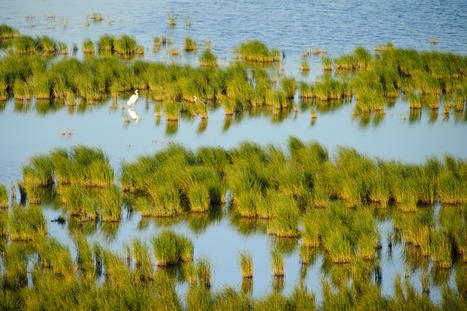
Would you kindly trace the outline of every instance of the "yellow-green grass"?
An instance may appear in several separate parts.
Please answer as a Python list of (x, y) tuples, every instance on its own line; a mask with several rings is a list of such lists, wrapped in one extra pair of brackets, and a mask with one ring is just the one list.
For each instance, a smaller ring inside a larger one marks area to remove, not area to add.
[(2, 184), (0, 184), (0, 208), (8, 208), (8, 193), (6, 187)]
[(179, 235), (172, 231), (164, 231), (157, 236), (152, 239), (152, 244), (154, 249), (154, 253), (156, 257), (158, 266), (164, 266), (173, 265), (177, 264), (181, 262), (188, 262), (192, 261), (193, 257), (193, 243), (186, 237), (182, 235)]
[(242, 275), (243, 278), (252, 278), (253, 276), (253, 261), (251, 256), (248, 252), (244, 251), (243, 251), (241, 252), (240, 253), (240, 263)]

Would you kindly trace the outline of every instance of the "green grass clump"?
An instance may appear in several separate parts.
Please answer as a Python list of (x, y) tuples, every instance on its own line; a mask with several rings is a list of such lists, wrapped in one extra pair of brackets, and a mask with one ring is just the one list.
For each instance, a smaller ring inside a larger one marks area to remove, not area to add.
[(0, 184), (0, 208), (8, 208), (8, 193), (6, 187), (2, 184)]
[(187, 36), (185, 37), (184, 46), (184, 51), (189, 52), (195, 51), (197, 50), (197, 46), (196, 41)]
[(358, 65), (357, 64), (355, 57), (352, 55), (342, 55), (334, 60), (334, 65), (335, 63), (336, 70), (351, 70), (356, 69)]
[(300, 95), (301, 97), (306, 99), (310, 99), (315, 97), (313, 86), (304, 82), (301, 82), (299, 88)]
[(135, 39), (126, 35), (122, 35), (122, 36), (118, 38), (113, 41), (114, 46), (113, 46), (115, 53), (119, 54), (120, 55), (132, 55), (136, 53), (136, 47), (137, 49), (136, 41)]
[(13, 42), (13, 45), (16, 53), (23, 54), (34, 54), (36, 51), (36, 44), (35, 40), (31, 37), (30, 36), (20, 35), (15, 38)]
[(371, 55), (369, 52), (369, 51), (362, 47), (356, 47), (354, 51), (354, 55), (355, 59), (357, 62), (359, 69), (367, 69), (368, 66), (371, 60)]
[(207, 49), (206, 49), (201, 53), (199, 61), (200, 65), (201, 66), (212, 67), (216, 67), (217, 65), (217, 56), (212, 53), (211, 50)]
[(180, 110), (180, 105), (178, 102), (174, 101), (170, 101), (165, 103), (164, 108), (165, 113), (167, 122), (168, 121), (178, 121)]
[(113, 36), (108, 35), (104, 35), (100, 37), (98, 42), (97, 45), (97, 49), (99, 53), (104, 53), (104, 54), (108, 53), (112, 53), (114, 50), (114, 44), (115, 40)]
[(15, 99), (30, 99), (31, 97), (31, 92), (30, 87), (27, 82), (24, 81), (20, 79), (16, 79), (14, 82), (13, 89), (13, 91)]
[(3, 212), (1, 213), (0, 214), (0, 238), (7, 238), (9, 234), (8, 225), (9, 221), (9, 217), (8, 213)]
[(323, 68), (324, 71), (332, 71), (332, 61), (330, 57), (325, 57), (321, 58), (321, 61)]
[(74, 167), (73, 172), (73, 181), (76, 183), (80, 183), (87, 186), (105, 186), (113, 183), (114, 174), (109, 162), (108, 156), (99, 148), (91, 148), (79, 145), (73, 147), (70, 154), (71, 161)]
[(9, 39), (15, 37), (19, 35), (19, 31), (16, 29), (5, 24), (1, 24), (0, 27), (0, 39)]
[(384, 104), (384, 99), (382, 95), (377, 90), (369, 88), (363, 88), (356, 90), (357, 101), (356, 108), (357, 113), (368, 113), (376, 111), (377, 112), (384, 112), (385, 107)]
[(444, 156), (444, 164), (442, 168), (439, 173), (439, 176), (437, 180), (437, 185), (436, 189), (439, 196), (441, 202), (451, 204), (461, 204), (467, 202), (467, 197), (466, 193), (467, 187), (467, 169), (466, 162), (459, 159), (455, 159), (450, 156)]
[(10, 236), (12, 240), (19, 241), (31, 241), (39, 238), (47, 233), (47, 229), (45, 221), (43, 216), (42, 211), (40, 206), (31, 205), (27, 208), (20, 206), (13, 206), (9, 212), (8, 221), (8, 227)]
[(430, 239), (430, 254), (432, 261), (436, 263), (439, 266), (443, 268), (450, 268), (452, 264), (451, 255), (451, 244), (448, 237), (442, 232), (436, 230), (431, 233)]
[(144, 215), (160, 217), (169, 217), (178, 215), (183, 213), (179, 191), (172, 185), (167, 185), (165, 186), (159, 186), (157, 192), (151, 193), (151, 199), (149, 208), (143, 209), (137, 208)]
[(54, 40), (47, 36), (42, 36), (44, 37), (40, 37), (36, 38), (36, 49), (40, 52), (44, 53), (45, 54), (53, 54), (56, 52), (57, 48), (56, 43)]
[(242, 252), (240, 252), (240, 264), (243, 278), (252, 278), (253, 276), (253, 261), (251, 256), (248, 252), (244, 251)]
[(85, 39), (83, 43), (83, 53), (88, 54), (95, 54), (95, 50), (94, 43), (89, 39)]
[(312, 87), (313, 93), (313, 97), (315, 97), (321, 101), (325, 101), (335, 99), (341, 99), (344, 95), (344, 87), (343, 83), (328, 77), (322, 77), (324, 78), (314, 83)]
[(78, 269), (79, 273), (87, 279), (93, 279), (96, 273), (96, 269), (93, 256), (93, 250), (92, 250), (83, 234), (79, 233), (75, 236), (78, 251), (78, 255), (77, 259)]
[(191, 241), (186, 237), (182, 235), (179, 235), (172, 231), (165, 231), (160, 234), (152, 239), (152, 243), (157, 261), (157, 265), (160, 266), (174, 265), (179, 263), (183, 261), (187, 262), (192, 261), (193, 249), (193, 245)]
[(283, 78), (281, 81), (281, 83), (282, 89), (287, 99), (291, 99), (294, 97), (296, 90), (296, 82), (294, 78)]
[(142, 281), (150, 280), (153, 276), (153, 267), (150, 252), (148, 247), (146, 243), (138, 240), (135, 240), (132, 244), (133, 258), (137, 272)]
[[(15, 294), (15, 291), (19, 290), (27, 286), (28, 278), (28, 271), (27, 267), (28, 257), (31, 252), (28, 245), (20, 243), (10, 243), (12, 244), (2, 246), (1, 253), (5, 269), (5, 273), (3, 276), (3, 283), (5, 295), (6, 296), (8, 292)], [(11, 295), (10, 299), (17, 301), (20, 295)], [(11, 303), (12, 308), (19, 307), (18, 302)], [(7, 305), (8, 298), (6, 297), (1, 301)]]
[(303, 58), (302, 59), (300, 66), (300, 70), (305, 73), (309, 71), (310, 69), (309, 63), (307, 59)]
[(288, 196), (284, 195), (278, 195), (273, 199), (271, 199), (270, 204), (272, 205), (273, 217), (268, 228), (268, 233), (280, 237), (297, 237), (299, 232), (298, 228), (299, 210), (296, 201), (292, 198)]
[(38, 264), (47, 269), (52, 273), (55, 277), (64, 282), (70, 282), (75, 276), (75, 267), (71, 258), (69, 250), (54, 239), (50, 238), (45, 241), (40, 241), (38, 246), (39, 260)]
[(190, 209), (194, 212), (203, 212), (208, 211), (210, 203), (209, 196), (209, 191), (208, 187), (202, 184), (198, 183), (197, 183), (189, 187), (188, 197), (190, 202)]
[(49, 156), (41, 155), (37, 155), (30, 158), (28, 165), (23, 166), (23, 181), (22, 179), (23, 184), (27, 184), (41, 186), (50, 186), (53, 182), (53, 163)]
[(70, 183), (93, 187), (103, 187), (113, 184), (114, 173), (110, 165), (108, 157), (100, 148), (94, 148), (78, 145), (72, 147), (70, 151), (63, 149), (57, 149), (51, 152), (51, 157), (53, 164), (55, 173), (59, 184), (66, 184)]
[(98, 206), (101, 217), (103, 222), (119, 222), (121, 218), (122, 195), (119, 189), (115, 186), (110, 186), (98, 190), (99, 193), (97, 201), (98, 201)]
[(238, 56), (245, 61), (265, 63), (270, 63), (280, 61), (280, 56), (277, 50), (272, 49), (268, 49), (265, 44), (257, 40), (252, 40), (241, 43), (239, 47), (235, 50)]
[(206, 259), (201, 259), (196, 263), (195, 272), (197, 277), (198, 283), (198, 285), (206, 288), (210, 288), (212, 279), (211, 272), (211, 266), (208, 260)]
[(82, 186), (76, 185), (69, 186), (63, 186), (56, 190), (60, 193), (60, 199), (65, 205), (66, 210), (70, 211), (70, 216), (74, 217), (78, 217), (82, 220), (93, 220), (97, 219), (98, 215), (98, 203), (96, 198), (91, 194), (89, 190)]
[(304, 246), (311, 247), (319, 247), (320, 243), (320, 212), (313, 209), (309, 209), (304, 216), (302, 222), (303, 229), (302, 236), (302, 242)]
[(48, 75), (44, 74), (36, 74), (32, 77), (31, 82), (31, 88), (35, 98), (38, 99), (48, 99), (51, 97), (52, 87), (52, 81)]
[(284, 276), (284, 264), (282, 255), (279, 251), (274, 249), (271, 253), (272, 261), (272, 271), (274, 276)]
[(111, 222), (116, 222), (120, 221), (121, 215), (122, 196), (120, 190), (114, 186), (110, 186), (97, 189), (85, 187), (81, 185), (73, 184), (74, 185), (61, 186), (57, 188), (61, 200), (64, 204), (65, 209), (69, 211), (71, 217), (77, 217), (82, 220), (96, 220), (99, 216), (104, 223)]

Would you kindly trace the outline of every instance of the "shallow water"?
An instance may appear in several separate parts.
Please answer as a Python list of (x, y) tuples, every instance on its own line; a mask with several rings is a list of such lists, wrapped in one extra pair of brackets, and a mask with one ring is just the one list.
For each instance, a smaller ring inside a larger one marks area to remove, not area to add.
[[(301, 76), (298, 70), (302, 51), (314, 47), (327, 49), (332, 56), (351, 52), (357, 44), (372, 50), (374, 45), (391, 41), (397, 46), (428, 50), (451, 51), (462, 54), (467, 53), (467, 1), (437, 1), (315, 1), (311, 2), (293, 1), (123, 1), (20, 1), (6, 0), (0, 2), (0, 23), (5, 23), (33, 36), (46, 35), (67, 43), (70, 50), (74, 42), (80, 48), (85, 37), (95, 41), (104, 33), (133, 35), (145, 48), (145, 59), (149, 60), (197, 64), (197, 55), (185, 54), (172, 60), (164, 49), (157, 53), (152, 53), (152, 37), (164, 35), (173, 39), (176, 47), (182, 49), (184, 36), (188, 35), (197, 40), (200, 47), (205, 39), (209, 38), (222, 66), (233, 58), (232, 49), (245, 39), (258, 39), (285, 52), (284, 72), (304, 80), (312, 80), (321, 75), (320, 57), (310, 57), (310, 74)], [(284, 147), (291, 135), (306, 141), (316, 141), (327, 147), (332, 155), (339, 146), (350, 146), (370, 156), (412, 162), (421, 162), (431, 155), (441, 157), (445, 152), (457, 157), (467, 157), (467, 113), (452, 113), (446, 119), (441, 107), (436, 116), (429, 109), (411, 117), (407, 102), (398, 100), (381, 119), (373, 115), (368, 121), (352, 117), (354, 102), (338, 105), (334, 110), (326, 111), (317, 107), (318, 118), (313, 125), (307, 105), (300, 105), (299, 113), (289, 112), (280, 121), (266, 112), (249, 112), (229, 118), (224, 116), (223, 108), (211, 108), (206, 127), (198, 119), (183, 118), (174, 126), (154, 116), (154, 104), (142, 95), (135, 107), (141, 118), (139, 124), (123, 122), (127, 111), (120, 109), (127, 99), (119, 98), (115, 106), (111, 99), (82, 111), (70, 112), (67, 107), (43, 111), (33, 102), (18, 105), (12, 100), (0, 105), (0, 182), (10, 186), (21, 178), (21, 167), (31, 155), (78, 144), (101, 147), (109, 155), (113, 168), (118, 169), (122, 160), (130, 161), (143, 154), (150, 154), (165, 147), (170, 142), (177, 142), (191, 148), (207, 145), (217, 145), (230, 148), (245, 140)], [(187, 219), (169, 224), (153, 219), (142, 220), (138, 213), (129, 214), (125, 211), (124, 218), (118, 226), (98, 226), (88, 234), (88, 241), (101, 243), (122, 254), (125, 245), (135, 239), (147, 240), (167, 226), (191, 236), (195, 245), (195, 258), (208, 257), (213, 267), (213, 287), (218, 290), (227, 284), (239, 289), (242, 283), (238, 256), (239, 250), (248, 250), (252, 254), (255, 272), (253, 287), (253, 296), (261, 296), (272, 291), (272, 277), (270, 271), (270, 249), (275, 240), (249, 224), (241, 228), (253, 231), (248, 234), (241, 230), (226, 210), (200, 229)], [(383, 247), (380, 252), (381, 286), (383, 294), (392, 295), (395, 276), (405, 274), (405, 256), (403, 245), (395, 244), (390, 252), (385, 238), (393, 229), (390, 220), (384, 219), (379, 224)], [(43, 211), (47, 220), (49, 235), (68, 245), (74, 258), (77, 253), (67, 227), (50, 221), (62, 213), (51, 205), (43, 204)], [(321, 300), (321, 278), (329, 268), (320, 252), (306, 271), (305, 282), (316, 296), (318, 304)], [(286, 271), (284, 292), (289, 293), (302, 277), (297, 246), (285, 257)], [(409, 280), (420, 291), (421, 267), (409, 270)], [(435, 301), (440, 301), (442, 284), (436, 283), (433, 275), (430, 296)], [(105, 21), (86, 24), (86, 16), (95, 12), (102, 14)], [(178, 14), (177, 25), (171, 29), (167, 22), (167, 9)], [(451, 269), (446, 279), (453, 288), (455, 269)], [(185, 26), (184, 13), (191, 15), (191, 28)], [(435, 46), (429, 44), (429, 38), (436, 38), (440, 43)], [(181, 294), (187, 290), (182, 283), (178, 288)], [(66, 134), (68, 127), (73, 135)], [(76, 57), (83, 57), (80, 50)], [(338, 270), (346, 267), (332, 267)], [(433, 211), (439, 213), (439, 207)]]
[[(80, 49), (85, 38), (95, 41), (104, 33), (115, 35), (126, 34), (133, 35), (145, 48), (146, 58), (162, 60), (168, 56), (165, 50), (157, 54), (152, 54), (152, 37), (164, 35), (172, 38), (176, 47), (182, 50), (184, 37), (188, 35), (198, 41), (200, 47), (205, 39), (210, 39), (215, 53), (219, 55), (219, 61), (232, 59), (232, 49), (245, 39), (258, 39), (286, 53), (286, 73), (297, 74), (302, 51), (314, 47), (325, 49), (333, 56), (350, 52), (359, 44), (371, 50), (375, 45), (391, 41), (397, 46), (427, 50), (431, 49), (461, 53), (467, 53), (467, 40), (466, 21), (467, 3), (461, 0), (447, 1), (368, 1), (319, 1), (305, 2), (296, 0), (285, 2), (277, 0), (269, 1), (152, 1), (148, 0), (114, 1), (110, 0), (98, 1), (22, 0), (18, 1), (8, 0), (0, 2), (1, 21), (19, 29), (21, 33), (35, 35), (47, 35), (67, 43), (70, 50), (74, 42)], [(102, 22), (86, 24), (86, 16), (91, 16), (95, 11), (105, 17)], [(177, 14), (177, 26), (169, 27), (167, 18), (167, 11)], [(310, 64), (312, 75), (319, 69), (319, 58), (314, 57)], [(185, 13), (191, 17), (191, 27), (185, 27)], [(439, 43), (435, 47), (429, 44), (429, 38), (436, 38)], [(190, 57), (183, 56), (181, 62), (190, 62)]]
[[(174, 219), (154, 218), (142, 218), (138, 212), (129, 213), (125, 209), (120, 224), (88, 224), (87, 236), (90, 243), (98, 243), (124, 257), (126, 246), (136, 239), (149, 243), (154, 235), (169, 227), (179, 233), (185, 234), (191, 238), (194, 244), (195, 261), (200, 258), (208, 258), (211, 264), (213, 273), (212, 287), (217, 291), (229, 285), (240, 291), (242, 280), (238, 252), (246, 250), (252, 255), (254, 267), (253, 296), (262, 296), (272, 293), (274, 279), (271, 273), (271, 261), (270, 252), (273, 247), (278, 247), (284, 252), (285, 276), (282, 293), (289, 294), (302, 281), (316, 296), (317, 303), (322, 303), (322, 278), (332, 278), (333, 274), (348, 273), (350, 266), (343, 264), (330, 264), (325, 258), (322, 250), (316, 249), (314, 259), (307, 267), (302, 265), (299, 256), (300, 242), (294, 239), (277, 239), (265, 233), (265, 222), (256, 220), (238, 218), (224, 207), (210, 216), (206, 214), (195, 214)], [(380, 234), (382, 247), (377, 253), (375, 264), (380, 270), (373, 270), (373, 280), (380, 283), (382, 295), (393, 296), (394, 282), (397, 275), (406, 276), (417, 291), (421, 292), (420, 278), (423, 271), (423, 266), (409, 260), (406, 251), (411, 249), (402, 243), (394, 243), (389, 249), (387, 237), (394, 230), (391, 218), (384, 216), (384, 211), (377, 222)], [(47, 222), (49, 236), (68, 246), (74, 259), (78, 254), (67, 227), (71, 224), (62, 225), (50, 221), (62, 214), (53, 204), (43, 204), (43, 211)], [(436, 280), (435, 275), (441, 271), (428, 260), (427, 269), (430, 273), (430, 296), (433, 301), (440, 303), (442, 287), (446, 285), (456, 289), (455, 280), (456, 266), (450, 269), (442, 269), (441, 273), (447, 275), (442, 282)], [(182, 298), (187, 291), (187, 283), (178, 284), (178, 291)], [(431, 213), (439, 212), (440, 205), (430, 208)], [(373, 267), (374, 262), (367, 262), (368, 266)]]
[[(163, 114), (159, 120), (154, 116), (154, 102), (147, 102), (145, 97), (141, 96), (135, 108), (141, 119), (138, 123), (125, 123), (126, 114), (125, 99), (119, 98), (116, 103), (111, 99), (101, 104), (87, 107), (87, 111), (70, 113), (67, 106), (43, 114), (38, 112), (33, 102), (21, 104), (23, 111), (17, 112), (18, 107), (13, 100), (7, 102), (0, 114), (0, 182), (7, 184), (21, 178), (21, 167), (34, 153), (45, 153), (57, 147), (67, 147), (78, 144), (101, 147), (110, 157), (114, 169), (119, 170), (121, 161), (126, 160), (130, 161), (143, 154), (152, 153), (165, 147), (170, 142), (175, 142), (194, 149), (206, 145), (233, 148), (243, 141), (248, 141), (285, 147), (289, 136), (294, 136), (306, 141), (316, 141), (329, 149), (331, 156), (339, 146), (350, 146), (370, 156), (409, 162), (422, 162), (431, 156), (441, 156), (446, 153), (459, 157), (467, 157), (467, 130), (466, 113), (457, 114), (453, 112), (446, 118), (441, 108), (435, 119), (430, 109), (422, 110), (415, 116), (411, 117), (408, 102), (399, 99), (393, 107), (388, 107), (381, 119), (373, 115), (368, 122), (352, 116), (354, 103), (341, 104), (336, 110), (328, 112), (317, 109), (318, 118), (312, 123), (310, 111), (305, 104), (296, 114), (293, 110), (285, 114), (281, 120), (266, 111), (248, 112), (230, 117), (226, 117), (222, 107), (211, 108), (205, 129), (200, 118), (185, 117), (176, 122), (167, 123)], [(67, 135), (70, 128), (72, 135)]]

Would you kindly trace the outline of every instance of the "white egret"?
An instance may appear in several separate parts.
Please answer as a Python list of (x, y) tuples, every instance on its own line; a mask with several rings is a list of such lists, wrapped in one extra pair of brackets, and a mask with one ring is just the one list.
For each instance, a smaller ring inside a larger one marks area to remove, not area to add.
[(134, 105), (138, 99), (138, 90), (135, 90), (135, 94), (132, 95), (129, 99), (127, 103), (128, 106), (134, 106)]
[(137, 113), (136, 113), (134, 109), (128, 108), (127, 111), (130, 117), (137, 122), (139, 121), (139, 117)]

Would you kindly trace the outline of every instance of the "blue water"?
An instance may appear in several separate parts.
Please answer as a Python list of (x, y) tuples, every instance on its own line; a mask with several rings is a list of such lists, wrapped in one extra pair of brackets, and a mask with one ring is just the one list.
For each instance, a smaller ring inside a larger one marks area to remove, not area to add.
[[(65, 42), (70, 46), (75, 42), (80, 48), (85, 37), (95, 41), (103, 34), (131, 34), (146, 47), (146, 58), (159, 60), (165, 57), (163, 50), (158, 54), (152, 54), (152, 37), (164, 35), (174, 40), (174, 45), (181, 49), (186, 35), (196, 39), (200, 45), (209, 38), (220, 60), (232, 58), (232, 49), (246, 39), (255, 38), (286, 52), (287, 73), (297, 74), (301, 51), (315, 47), (327, 49), (331, 56), (350, 52), (358, 45), (371, 49), (377, 44), (391, 41), (397, 46), (428, 50), (434, 49), (465, 54), (467, 50), (467, 5), (466, 1), (340, 1), (233, 1), (108, 1), (62, 1), (58, 0), (26, 1), (3, 0), (0, 4), (1, 22), (16, 27), (23, 33), (34, 35), (48, 35)], [(94, 12), (100, 13), (104, 18), (103, 22), (86, 24), (86, 18)], [(177, 15), (177, 26), (170, 28), (167, 21), (167, 11)], [(185, 27), (185, 13), (191, 17), (191, 28)], [(429, 38), (435, 38), (439, 43), (436, 47), (429, 44)], [(311, 63), (311, 69), (318, 69), (319, 59)], [(26, 19), (26, 15), (34, 17)]]
[[(1, 0), (0, 5), (0, 22), (18, 28), (21, 33), (37, 36), (46, 35), (80, 48), (85, 37), (95, 41), (106, 32), (113, 35), (130, 34), (145, 47), (145, 60), (197, 64), (197, 55), (184, 54), (179, 58), (171, 59), (166, 48), (157, 53), (152, 53), (152, 37), (163, 35), (172, 39), (176, 48), (182, 49), (184, 36), (195, 38), (202, 49), (204, 40), (209, 39), (222, 67), (234, 58), (232, 51), (241, 41), (254, 38), (285, 52), (284, 71), (300, 79), (312, 80), (322, 74), (319, 56), (310, 58), (310, 72), (306, 77), (299, 74), (299, 66), (302, 51), (315, 47), (327, 50), (330, 56), (351, 52), (358, 44), (372, 50), (375, 45), (391, 41), (397, 46), (428, 50), (450, 51), (466, 55), (467, 49), (467, 1), (152, 1), (49, 1)], [(230, 120), (224, 116), (222, 108), (210, 109), (206, 130), (200, 131), (200, 118), (179, 120), (176, 133), (169, 133), (164, 116), (158, 121), (154, 115), (153, 103), (142, 94), (135, 108), (141, 118), (138, 124), (124, 122), (125, 111), (121, 109), (126, 100), (120, 97), (114, 107), (111, 100), (82, 112), (71, 113), (65, 108), (43, 114), (37, 112), (34, 101), (23, 104), (23, 111), (16, 110), (14, 100), (3, 103), (0, 110), (0, 182), (10, 186), (21, 179), (21, 167), (31, 155), (77, 144), (99, 146), (109, 154), (113, 166), (117, 171), (122, 160), (132, 160), (141, 155), (156, 152), (171, 142), (177, 142), (191, 148), (207, 145), (231, 148), (246, 140), (285, 147), (288, 137), (292, 135), (307, 141), (317, 141), (327, 147), (332, 156), (338, 146), (350, 146), (370, 156), (418, 163), (433, 155), (440, 157), (446, 153), (459, 157), (467, 158), (467, 113), (452, 113), (445, 118), (441, 108), (436, 118), (426, 109), (411, 123), (408, 104), (401, 99), (386, 109), (386, 114), (378, 124), (373, 117), (368, 124), (352, 116), (354, 103), (345, 104), (330, 113), (317, 109), (318, 119), (312, 124), (309, 110), (301, 108), (297, 114), (291, 112), (282, 122), (272, 122), (272, 116), (267, 114), (235, 116)], [(195, 231), (184, 221), (171, 226), (177, 231), (187, 233), (195, 241), (195, 258), (208, 257), (213, 266), (213, 284), (216, 290), (227, 284), (240, 289), (241, 280), (238, 251), (249, 250), (253, 257), (255, 273), (253, 295), (260, 296), (271, 291), (270, 248), (274, 239), (262, 233), (242, 234), (231, 224), (229, 216), (223, 216), (200, 232)], [(162, 229), (161, 224), (153, 220), (146, 221), (144, 226), (140, 226), (141, 217), (136, 213), (122, 220), (111, 240), (101, 228), (88, 236), (88, 240), (103, 243), (109, 248), (122, 254), (124, 246), (136, 238), (147, 240)], [(404, 274), (404, 255), (402, 246), (394, 246), (390, 257), (384, 239), (393, 227), (386, 220), (380, 224), (383, 243), (381, 262), (382, 272), (382, 293), (392, 295), (394, 276)], [(50, 221), (61, 212), (44, 205), (43, 211), (48, 221), (49, 235), (69, 246), (72, 254), (77, 254), (67, 228)], [(299, 253), (296, 249), (285, 258), (286, 265), (285, 292), (289, 293), (300, 278)], [(308, 269), (305, 282), (320, 302), (323, 256), (319, 255)], [(167, 11), (177, 14), (177, 26), (170, 28), (167, 22)], [(98, 12), (105, 18), (101, 23), (94, 23), (85, 16)], [(420, 291), (419, 269), (411, 273), (410, 280)], [(440, 300), (440, 286), (433, 286), (430, 296), (436, 301)], [(186, 28), (184, 14), (189, 14), (192, 25)], [(434, 46), (428, 43), (433, 37), (440, 43)], [(62, 135), (69, 128), (73, 135)], [(452, 287), (454, 269), (449, 278)], [(76, 57), (83, 57), (80, 50)]]

